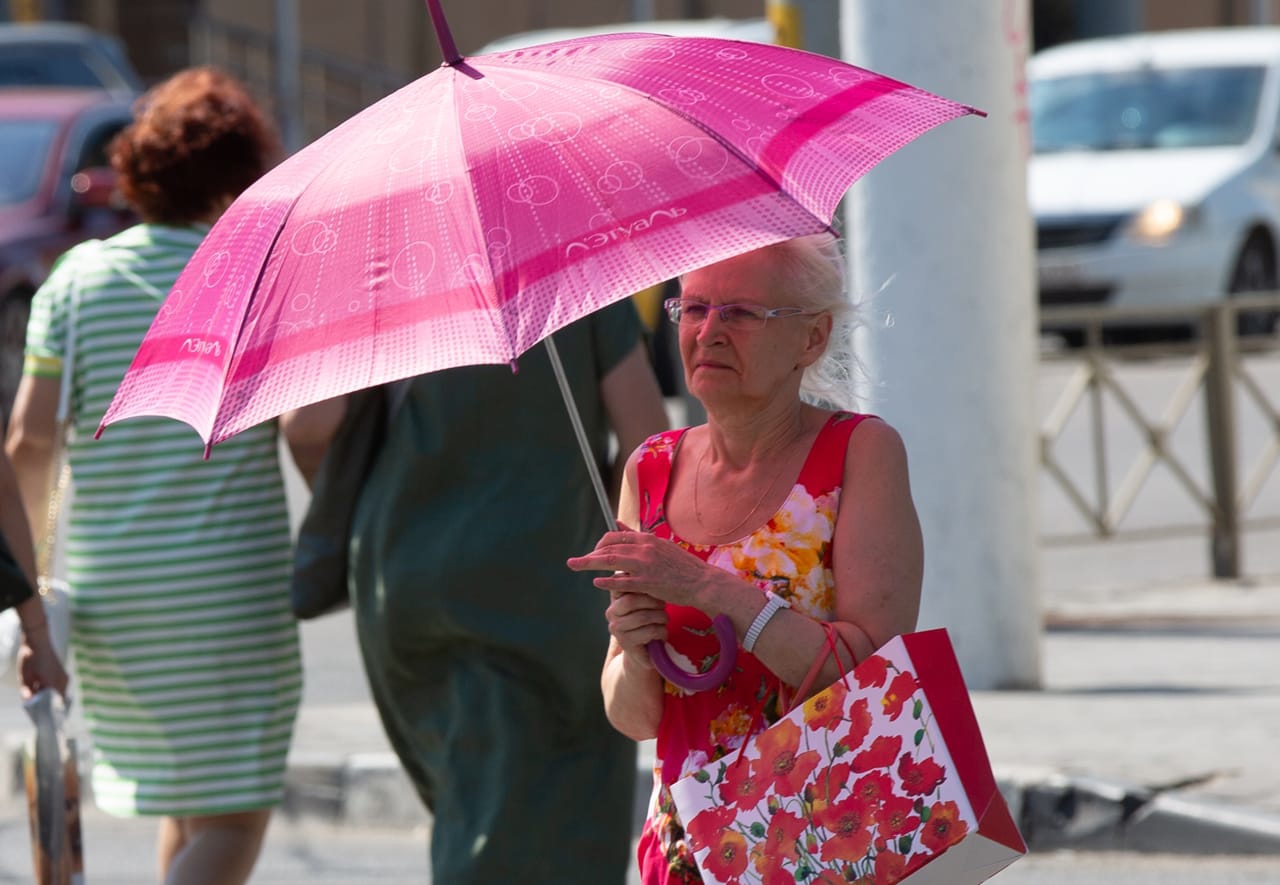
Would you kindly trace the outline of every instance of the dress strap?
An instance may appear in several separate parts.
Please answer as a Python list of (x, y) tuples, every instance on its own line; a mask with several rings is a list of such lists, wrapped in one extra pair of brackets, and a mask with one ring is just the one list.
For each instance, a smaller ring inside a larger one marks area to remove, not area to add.
[(641, 531), (669, 535), (669, 528), (658, 530), (666, 526), (665, 511), (665, 498), (669, 483), (674, 454), (684, 434), (688, 431), (687, 427), (668, 431), (649, 437), (643, 445), (637, 465), (637, 478)]
[(852, 432), (864, 420), (878, 418), (874, 415), (841, 411), (831, 415), (814, 442), (800, 474), (799, 481), (813, 491), (825, 491), (842, 485), (845, 457)]

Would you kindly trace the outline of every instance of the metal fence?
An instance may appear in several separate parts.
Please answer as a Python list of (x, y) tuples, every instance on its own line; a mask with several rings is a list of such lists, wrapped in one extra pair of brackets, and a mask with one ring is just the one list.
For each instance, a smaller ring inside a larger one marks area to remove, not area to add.
[[(1130, 530), (1125, 523), (1157, 467), (1162, 465), (1201, 518), (1189, 528), (1207, 534), (1215, 577), (1240, 577), (1242, 531), (1280, 525), (1280, 512), (1268, 513), (1255, 507), (1280, 458), (1280, 414), (1258, 372), (1280, 365), (1280, 337), (1238, 334), (1239, 318), (1246, 313), (1280, 314), (1280, 295), (1271, 294), (1234, 298), (1197, 308), (1132, 310), (1100, 308), (1047, 308), (1041, 311), (1042, 326), (1072, 329), (1081, 346), (1042, 354), (1042, 372), (1056, 363), (1066, 376), (1041, 424), (1039, 444), (1042, 469), (1075, 509), (1094, 539), (1167, 533), (1188, 529), (1187, 525), (1170, 522)], [(1149, 396), (1136, 393), (1131, 379), (1136, 367), (1157, 362), (1177, 379), (1157, 416)], [(1068, 423), (1084, 415), (1091, 451), (1086, 470), (1069, 469), (1058, 448)], [(1174, 433), (1194, 411), (1203, 411), (1203, 463), (1196, 464), (1172, 442)], [(1262, 440), (1250, 459), (1242, 456), (1238, 405), (1244, 403), (1262, 420), (1253, 422), (1254, 441)], [(1140, 440), (1125, 465), (1111, 463), (1116, 448), (1110, 443), (1120, 421)], [(1182, 329), (1184, 340), (1145, 340), (1136, 330)], [(1079, 538), (1047, 533), (1045, 543), (1068, 543)]]

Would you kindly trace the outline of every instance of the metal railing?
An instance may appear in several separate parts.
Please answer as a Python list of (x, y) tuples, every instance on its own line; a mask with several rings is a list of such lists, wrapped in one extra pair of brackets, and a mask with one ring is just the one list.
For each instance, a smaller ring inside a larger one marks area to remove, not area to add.
[[(1109, 308), (1043, 308), (1040, 323), (1048, 328), (1069, 329), (1084, 341), (1079, 349), (1042, 353), (1042, 366), (1062, 361), (1073, 367), (1042, 423), (1039, 442), (1041, 467), (1088, 525), (1092, 538), (1148, 535), (1187, 529), (1172, 525), (1128, 532), (1123, 524), (1156, 467), (1162, 464), (1205, 520), (1192, 529), (1208, 532), (1213, 573), (1217, 577), (1240, 577), (1242, 530), (1280, 525), (1280, 515), (1251, 512), (1280, 457), (1280, 412), (1257, 377), (1255, 362), (1276, 357), (1280, 339), (1273, 334), (1244, 336), (1238, 333), (1239, 318), (1246, 314), (1280, 315), (1280, 293), (1235, 297), (1199, 307), (1121, 310)], [(1134, 366), (1159, 360), (1176, 369), (1178, 380), (1159, 417), (1151, 417), (1123, 374)], [(1068, 422), (1085, 408), (1093, 459), (1089, 477), (1073, 476), (1056, 450)], [(1251, 464), (1240, 471), (1237, 397), (1243, 397), (1262, 417), (1267, 439)], [(1137, 433), (1141, 443), (1118, 483), (1112, 483), (1108, 453), (1112, 427), (1108, 415), (1121, 415)], [(1174, 432), (1197, 404), (1203, 406), (1207, 465), (1195, 465), (1171, 443)], [(1186, 342), (1123, 343), (1135, 328), (1188, 329)], [(1072, 542), (1073, 536), (1046, 536), (1046, 543)], [(1207, 481), (1197, 478), (1197, 466), (1207, 468)]]

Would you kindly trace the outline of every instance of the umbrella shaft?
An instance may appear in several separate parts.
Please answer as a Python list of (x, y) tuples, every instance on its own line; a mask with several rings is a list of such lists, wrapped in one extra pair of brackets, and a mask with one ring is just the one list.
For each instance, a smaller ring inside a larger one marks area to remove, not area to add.
[(609, 530), (613, 531), (617, 529), (616, 519), (612, 511), (596, 459), (589, 442), (571, 389), (560, 357), (552, 336), (548, 335), (544, 341), (556, 379), (597, 497), (597, 499)]

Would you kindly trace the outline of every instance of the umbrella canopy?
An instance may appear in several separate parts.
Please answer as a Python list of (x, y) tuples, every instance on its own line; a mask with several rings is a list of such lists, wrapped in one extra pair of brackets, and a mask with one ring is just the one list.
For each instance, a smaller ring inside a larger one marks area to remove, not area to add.
[(375, 104), (285, 161), (244, 193), (214, 226), (167, 298), (103, 420), (103, 426), (139, 414), (169, 416), (192, 425), (209, 446), (285, 411), (368, 386), (457, 365), (510, 362), (551, 332), (615, 300), (690, 270), (773, 242), (826, 229), (844, 192), (875, 164), (922, 133), (974, 109), (827, 57), (777, 46), (724, 40), (627, 34), (585, 38), (462, 60), (446, 43), (447, 64)]
[[(370, 107), (278, 166), (240, 196), (212, 228), (163, 304), (98, 429), (136, 415), (168, 416), (189, 423), (209, 446), (283, 412), (374, 385), (460, 365), (510, 362), (545, 339), (607, 523), (614, 521), (550, 338), (552, 332), (612, 302), (696, 268), (789, 238), (829, 229), (838, 203), (851, 184), (884, 158), (932, 127), (977, 110), (828, 57), (772, 45), (645, 34), (597, 36), (465, 59), (457, 52), (437, 0), (427, 0), (446, 61), (442, 67)], [(663, 676), (692, 691), (718, 686), (733, 668), (737, 646), (733, 626), (723, 615), (713, 621), (722, 650), (715, 668), (698, 675), (679, 670), (656, 640), (649, 650)]]

